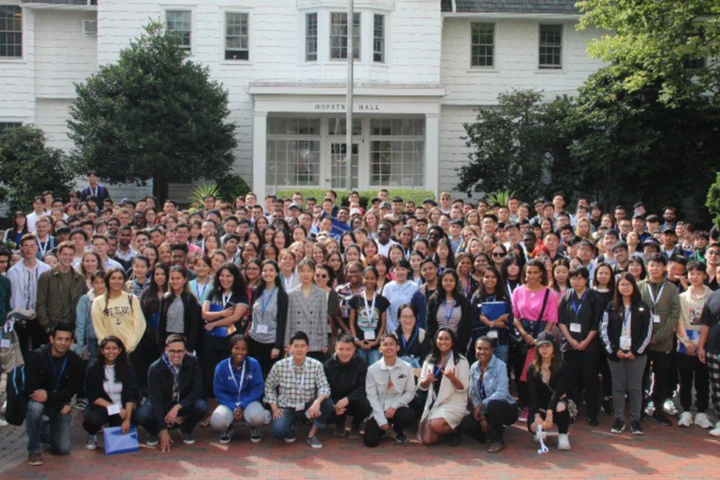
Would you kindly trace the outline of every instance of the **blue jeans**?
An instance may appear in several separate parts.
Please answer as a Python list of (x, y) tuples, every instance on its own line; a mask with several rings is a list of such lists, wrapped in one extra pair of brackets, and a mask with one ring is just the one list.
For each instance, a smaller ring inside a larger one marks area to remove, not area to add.
[[(41, 444), (44, 438), (56, 454), (64, 455), (69, 454), (71, 446), (71, 436), (72, 414), (63, 415), (51, 408), (47, 408), (45, 404), (31, 400), (29, 400), (27, 408), (26, 423), (26, 428), (28, 439), (28, 452), (42, 452)], [(43, 419), (44, 414), (49, 417), (49, 432), (44, 432)]]
[(494, 351), (494, 355), (499, 359), (503, 361), (506, 365), (508, 364), (509, 352), (509, 345), (500, 345), (496, 347)]
[[(197, 424), (204, 419), (209, 410), (209, 405), (205, 399), (199, 399), (194, 401), (189, 408), (181, 408), (177, 416), (185, 418), (180, 426), (181, 432), (191, 433)], [(136, 417), (138, 425), (142, 426), (151, 435), (158, 435), (161, 429), (165, 428), (165, 425), (158, 425), (155, 418), (153, 410), (152, 402), (149, 398), (137, 411)], [(169, 410), (164, 413), (167, 414)]]
[[(282, 417), (273, 421), (272, 428), (272, 436), (277, 439), (281, 440), (285, 438), (297, 422), (304, 417), (307, 410), (312, 404), (312, 402), (306, 402), (304, 410), (297, 410), (293, 408), (282, 408), (284, 413)], [(320, 416), (313, 421), (314, 425), (321, 429), (325, 427), (330, 416), (333, 411), (333, 403), (331, 399), (327, 398), (320, 404)]]
[(382, 356), (378, 349), (365, 350), (358, 348), (357, 351), (361, 358), (365, 359), (368, 365), (369, 366), (380, 360)]

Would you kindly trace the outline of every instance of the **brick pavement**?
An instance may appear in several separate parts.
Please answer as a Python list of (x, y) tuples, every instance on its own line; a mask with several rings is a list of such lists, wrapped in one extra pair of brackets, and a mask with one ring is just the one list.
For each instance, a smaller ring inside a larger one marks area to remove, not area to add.
[(0, 458), (0, 477), (10, 479), (97, 479), (101, 477), (126, 480), (156, 478), (191, 478), (216, 479), (239, 478), (304, 479), (327, 478), (368, 479), (399, 475), (404, 479), (430, 479), (499, 477), (504, 478), (597, 478), (601, 479), (641, 477), (711, 479), (720, 477), (720, 439), (713, 438), (699, 428), (662, 427), (648, 420), (644, 422), (645, 437), (633, 437), (628, 432), (618, 437), (609, 433), (611, 418), (603, 417), (599, 428), (590, 428), (582, 420), (571, 428), (572, 452), (558, 452), (553, 439), (549, 441), (551, 452), (542, 456), (535, 454), (537, 446), (519, 423), (508, 429), (506, 436), (508, 448), (499, 455), (488, 455), (482, 446), (466, 437), (460, 447), (439, 446), (425, 447), (414, 441), (403, 446), (387, 440), (374, 450), (364, 447), (360, 440), (336, 439), (328, 431), (320, 436), (326, 447), (315, 451), (301, 441), (305, 429), (298, 429), (298, 443), (290, 445), (273, 441), (266, 427), (265, 437), (260, 444), (250, 444), (245, 428), (237, 432), (230, 445), (219, 444), (216, 433), (208, 429), (197, 428), (196, 445), (184, 446), (175, 432), (172, 452), (163, 455), (154, 448), (142, 447), (139, 453), (105, 457), (101, 448), (91, 453), (84, 448), (85, 436), (77, 416), (73, 428), (73, 451), (70, 456), (59, 457), (46, 453), (44, 467), (29, 467), (26, 463), (24, 428), (6, 427), (0, 429), (0, 452), (11, 451), (15, 454)]

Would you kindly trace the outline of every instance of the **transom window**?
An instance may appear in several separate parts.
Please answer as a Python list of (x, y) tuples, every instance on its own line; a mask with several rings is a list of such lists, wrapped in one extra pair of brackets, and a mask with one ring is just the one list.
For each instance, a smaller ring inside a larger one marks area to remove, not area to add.
[(226, 15), (225, 55), (225, 60), (249, 60), (249, 16), (247, 13), (228, 12)]
[(18, 58), (22, 57), (22, 9), (18, 6), (0, 6), (0, 58)]
[(166, 13), (166, 27), (168, 31), (176, 32), (179, 36), (179, 45), (184, 49), (191, 51), (192, 11), (168, 10)]
[[(337, 12), (330, 13), (330, 59), (348, 59), (348, 22), (347, 13)], [(352, 29), (353, 41), (353, 59), (360, 59), (361, 45), (361, 35), (360, 31), (361, 21), (361, 13), (353, 13), (353, 25)]]
[(562, 25), (540, 25), (539, 58), (539, 69), (562, 69)]
[(494, 67), (494, 24), (488, 23), (473, 23), (471, 26), (471, 65), (475, 67)]

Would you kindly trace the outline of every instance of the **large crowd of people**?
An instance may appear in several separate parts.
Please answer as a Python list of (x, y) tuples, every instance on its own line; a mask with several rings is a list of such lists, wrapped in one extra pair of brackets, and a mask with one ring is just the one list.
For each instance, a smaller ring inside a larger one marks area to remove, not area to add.
[(26, 364), (28, 464), (43, 465), (43, 443), (60, 455), (70, 452), (71, 409), (82, 408), (88, 449), (96, 449), (103, 426), (141, 427), (142, 441), (169, 452), (175, 430), (185, 444), (194, 444), (196, 427), (212, 427), (226, 445), (241, 427), (251, 442), (261, 442), (266, 425), (275, 441), (294, 443), (301, 429), (308, 445), (318, 449), (329, 424), (334, 436), (361, 439), (370, 448), (389, 440), (404, 444), (412, 430), (421, 444), (460, 443), (463, 435), (484, 443), (489, 453), (505, 449), (504, 429), (520, 420), (537, 443), (556, 436), (558, 450), (571, 450), (569, 431), (574, 421), (597, 427), (605, 414), (610, 433), (642, 435), (645, 417), (665, 426), (701, 427), (720, 437), (720, 424), (711, 421), (720, 411), (720, 248), (716, 231), (700, 231), (677, 218), (676, 208), (666, 207), (659, 218), (641, 203), (608, 211), (580, 197), (572, 213), (563, 193), (528, 204), (511, 195), (506, 205), (453, 199), (447, 191), (420, 204), (389, 197), (387, 189), (363, 206), (356, 191), (342, 207), (331, 189), (322, 199), (306, 198), (298, 192), (285, 199), (269, 194), (262, 204), (252, 192), (228, 204), (209, 195), (202, 206), (181, 211), (172, 199), (159, 205), (154, 197), (114, 202), (91, 171), (87, 187), (60, 200), (47, 193), (34, 199), (32, 213), (17, 212), (3, 238), (18, 248), (0, 251), (0, 318), (26, 318), (13, 323)]

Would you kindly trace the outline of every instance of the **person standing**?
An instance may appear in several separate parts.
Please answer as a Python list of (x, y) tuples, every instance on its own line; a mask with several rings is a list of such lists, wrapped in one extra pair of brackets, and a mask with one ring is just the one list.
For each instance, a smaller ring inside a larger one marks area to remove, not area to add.
[(58, 252), (58, 264), (50, 270), (39, 276), (37, 290), (37, 304), (36, 309), (37, 319), (41, 327), (48, 331), (56, 323), (65, 323), (74, 326), (76, 317), (76, 309), (80, 298), (88, 292), (88, 286), (82, 275), (72, 268), (75, 249), (71, 242), (67, 241), (60, 244)]
[(110, 197), (107, 188), (99, 184), (97, 174), (93, 171), (89, 171), (87, 174), (88, 186), (84, 187), (81, 193), (81, 201), (84, 202), (90, 197), (96, 197), (98, 204), (102, 205), (104, 201)]
[[(698, 357), (700, 361), (706, 364), (708, 368), (712, 393), (712, 399), (716, 412), (720, 411), (720, 291), (715, 291), (710, 296), (706, 302), (701, 315), (701, 335), (698, 344)], [(710, 432), (711, 436), (720, 437), (720, 420)]]
[(288, 292), (288, 313), (284, 337), (288, 347), (291, 333), (297, 331), (305, 332), (308, 337), (309, 356), (317, 360), (323, 360), (328, 349), (328, 334), (329, 328), (327, 310), (328, 312), (328, 301), (326, 293), (314, 283), (315, 263), (307, 258), (300, 261), (298, 269), (301, 284)]

